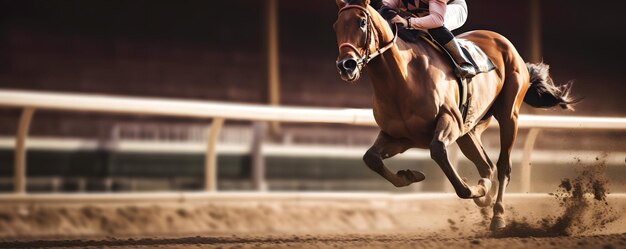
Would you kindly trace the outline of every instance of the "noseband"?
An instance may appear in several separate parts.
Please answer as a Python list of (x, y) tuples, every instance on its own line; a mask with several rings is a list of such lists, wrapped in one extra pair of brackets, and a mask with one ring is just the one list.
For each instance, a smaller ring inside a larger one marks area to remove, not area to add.
[(373, 24), (372, 19), (369, 12), (366, 8), (359, 5), (347, 5), (339, 10), (338, 15), (341, 15), (342, 12), (349, 9), (357, 9), (362, 11), (366, 16), (366, 21), (367, 25), (366, 34), (365, 55), (361, 54), (356, 46), (350, 43), (342, 43), (339, 47), (339, 51), (344, 47), (348, 47), (361, 57), (357, 61), (359, 69), (363, 68), (367, 63), (376, 57), (382, 54), (392, 47), (395, 43), (397, 36), (398, 28), (396, 24), (394, 38), (389, 42), (389, 43), (382, 47), (378, 47), (375, 52), (370, 54), (370, 35), (372, 34)]

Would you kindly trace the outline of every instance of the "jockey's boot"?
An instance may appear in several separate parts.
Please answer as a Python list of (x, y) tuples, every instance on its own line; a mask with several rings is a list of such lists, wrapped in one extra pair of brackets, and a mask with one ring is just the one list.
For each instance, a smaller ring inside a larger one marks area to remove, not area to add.
[(475, 68), (468, 58), (465, 55), (462, 51), (460, 46), (455, 37), (443, 46), (448, 52), (454, 60), (457, 67), (455, 71), (458, 76), (462, 78), (470, 78), (474, 77), (477, 73)]

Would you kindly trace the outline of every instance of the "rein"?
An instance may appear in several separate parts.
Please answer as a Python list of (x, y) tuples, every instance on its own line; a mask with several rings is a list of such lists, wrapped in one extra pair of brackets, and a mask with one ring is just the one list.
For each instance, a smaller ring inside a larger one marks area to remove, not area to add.
[(363, 68), (367, 63), (376, 57), (382, 54), (391, 48), (395, 43), (397, 38), (398, 30), (397, 24), (396, 25), (393, 39), (389, 43), (382, 47), (378, 47), (375, 52), (370, 54), (370, 48), (369, 50), (371, 40), (370, 37), (372, 33), (373, 26), (373, 22), (369, 12), (366, 8), (359, 5), (347, 5), (339, 10), (338, 15), (341, 15), (342, 12), (349, 9), (356, 9), (360, 10), (365, 13), (367, 25), (366, 34), (365, 55), (361, 54), (356, 46), (350, 43), (344, 43), (339, 46), (339, 51), (344, 47), (348, 47), (361, 57), (357, 60), (357, 64), (359, 67), (359, 69)]

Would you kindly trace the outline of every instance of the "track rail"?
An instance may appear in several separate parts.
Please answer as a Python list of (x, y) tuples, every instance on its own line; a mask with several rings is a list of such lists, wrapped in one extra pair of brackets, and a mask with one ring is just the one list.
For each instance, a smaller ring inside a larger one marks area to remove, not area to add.
[[(205, 166), (206, 170), (206, 191), (215, 191), (215, 172), (216, 168), (215, 151), (217, 135), (224, 120), (242, 120), (310, 123), (328, 123), (371, 126), (376, 125), (371, 109), (325, 108), (295, 107), (282, 107), (262, 105), (171, 99), (136, 97), (128, 97), (90, 94), (61, 93), (0, 89), (0, 106), (12, 108), (19, 108), (23, 110), (16, 137), (14, 188), (16, 193), (26, 193), (26, 145), (29, 127), (33, 116), (36, 110), (56, 110), (82, 112), (92, 112), (143, 115), (168, 116), (207, 119), (214, 119), (207, 141)], [(530, 191), (530, 159), (533, 146), (542, 129), (555, 129), (620, 130), (626, 130), (626, 118), (596, 117), (519, 115), (519, 128), (531, 128), (530, 134), (525, 142), (525, 147), (522, 165), (523, 191)]]
[[(88, 94), (42, 92), (0, 89), (0, 106), (20, 108), (29, 108), (45, 110), (58, 110), (82, 112), (93, 112), (166, 116), (196, 118), (222, 118), (230, 120), (271, 121), (306, 123), (329, 123), (372, 126), (376, 125), (371, 109), (337, 108), (283, 107), (264, 105), (172, 99), (137, 97), (128, 97)], [(626, 129), (626, 118), (602, 117), (520, 115), (519, 122), (520, 128), (553, 128), (621, 130)]]

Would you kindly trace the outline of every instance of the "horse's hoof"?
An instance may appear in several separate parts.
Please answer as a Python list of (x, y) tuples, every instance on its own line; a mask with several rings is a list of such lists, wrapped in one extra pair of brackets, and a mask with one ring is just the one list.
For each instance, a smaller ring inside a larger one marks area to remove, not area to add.
[(494, 195), (495, 197), (496, 184), (493, 184), (489, 179), (485, 178), (481, 178), (478, 183), (480, 185), (484, 186), (487, 192), (483, 197), (475, 198), (473, 200), (476, 205), (480, 207), (487, 207), (491, 205), (493, 200)]
[(488, 195), (490, 190), (491, 190), (492, 184), (491, 180), (490, 180), (487, 178), (482, 178), (478, 181), (478, 185), (484, 186), (485, 190), (485, 195)]
[(493, 195), (492, 197), (488, 192), (488, 194), (482, 197), (476, 198), (473, 199), (474, 203), (479, 207), (489, 207), (492, 203), (493, 199)]
[(420, 182), (421, 181), (425, 180), (425, 175), (421, 172), (413, 170), (401, 170), (397, 172), (397, 174), (398, 176), (403, 178), (410, 183)]
[(503, 217), (493, 217), (491, 222), (490, 227), (491, 231), (497, 231), (505, 228), (506, 227), (506, 223)]

